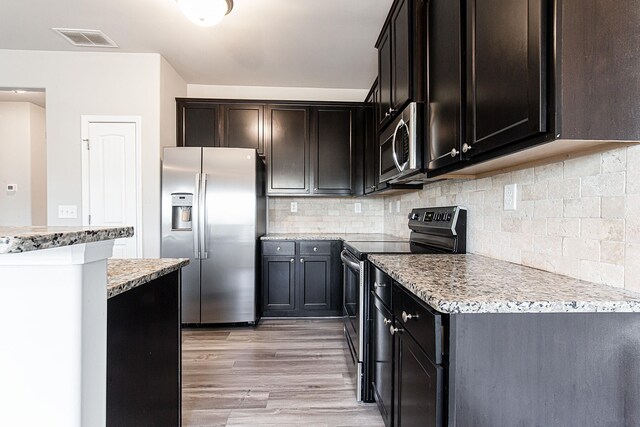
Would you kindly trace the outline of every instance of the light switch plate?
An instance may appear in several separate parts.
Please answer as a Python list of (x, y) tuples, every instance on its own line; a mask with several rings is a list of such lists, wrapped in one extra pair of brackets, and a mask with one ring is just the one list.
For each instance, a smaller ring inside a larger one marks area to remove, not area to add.
[(362, 211), (362, 206), (360, 202), (356, 202), (354, 205), (355, 214), (356, 213), (361, 213)]
[(73, 219), (77, 218), (77, 206), (75, 205), (59, 205), (58, 208), (58, 218), (63, 219)]
[(297, 202), (291, 202), (290, 207), (290, 212), (295, 213), (299, 212), (298, 211), (298, 206)]
[(517, 184), (509, 184), (504, 186), (504, 210), (511, 211), (515, 211), (517, 207), (516, 205), (517, 195)]

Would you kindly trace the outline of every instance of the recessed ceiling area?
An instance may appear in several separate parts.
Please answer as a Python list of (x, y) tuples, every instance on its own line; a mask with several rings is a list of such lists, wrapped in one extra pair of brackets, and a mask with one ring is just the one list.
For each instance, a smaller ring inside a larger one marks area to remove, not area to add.
[(39, 106), (45, 108), (45, 94), (44, 90), (30, 90), (26, 91), (20, 90), (16, 94), (16, 90), (12, 89), (4, 88), (0, 88), (0, 102), (29, 102)]
[(393, 0), (234, 0), (233, 10), (217, 26), (206, 28), (194, 25), (182, 13), (174, 0), (34, 0), (3, 2), (0, 18), (0, 49), (15, 49), (59, 51), (105, 51), (98, 48), (79, 48), (70, 45), (50, 28), (57, 27), (101, 30), (121, 47), (111, 52), (147, 52), (160, 53), (188, 83), (197, 84), (367, 89), (377, 74), (377, 55), (374, 45)]

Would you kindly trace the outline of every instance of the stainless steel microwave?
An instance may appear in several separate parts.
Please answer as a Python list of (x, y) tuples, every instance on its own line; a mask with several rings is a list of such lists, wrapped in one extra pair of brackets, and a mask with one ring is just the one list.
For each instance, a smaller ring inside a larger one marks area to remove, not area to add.
[(387, 128), (380, 134), (379, 182), (400, 183), (411, 180), (410, 177), (422, 171), (422, 134), (423, 104), (414, 102), (409, 104)]

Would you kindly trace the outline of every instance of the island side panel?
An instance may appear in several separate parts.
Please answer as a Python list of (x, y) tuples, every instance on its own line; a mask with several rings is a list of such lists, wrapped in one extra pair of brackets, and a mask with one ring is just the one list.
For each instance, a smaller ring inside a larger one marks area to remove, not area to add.
[(181, 359), (180, 318), (180, 293), (179, 270), (108, 299), (107, 364), (107, 425), (136, 425), (171, 426), (180, 425), (181, 397), (180, 391)]
[(451, 315), (450, 323), (449, 426), (490, 425), (582, 426), (589, 425), (640, 425), (640, 317), (638, 313), (550, 313), (544, 314), (475, 314)]

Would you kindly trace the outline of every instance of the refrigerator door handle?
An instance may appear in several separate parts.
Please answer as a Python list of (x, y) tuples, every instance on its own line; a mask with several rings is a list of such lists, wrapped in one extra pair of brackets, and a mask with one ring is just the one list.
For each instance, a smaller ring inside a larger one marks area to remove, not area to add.
[(195, 173), (195, 190), (194, 205), (192, 211), (192, 215), (195, 217), (192, 220), (193, 245), (194, 257), (196, 259), (200, 259), (199, 242), (200, 214), (199, 210), (200, 206), (199, 196), (200, 198), (200, 184), (201, 178), (200, 173)]
[(201, 179), (200, 193), (201, 197), (199, 202), (201, 207), (199, 214), (201, 218), (200, 231), (200, 251), (201, 259), (207, 259), (208, 255), (206, 246), (207, 230), (207, 202), (206, 198), (207, 192), (207, 186), (208, 174), (203, 172)]

